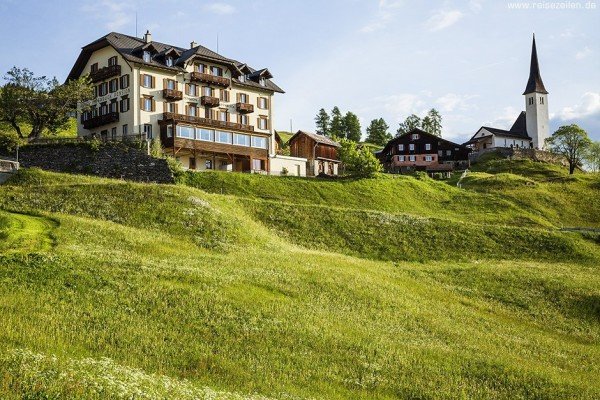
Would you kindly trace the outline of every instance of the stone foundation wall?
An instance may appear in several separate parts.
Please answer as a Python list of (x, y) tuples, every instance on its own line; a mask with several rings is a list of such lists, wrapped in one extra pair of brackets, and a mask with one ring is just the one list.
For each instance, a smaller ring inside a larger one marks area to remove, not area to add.
[(491, 148), (475, 153), (471, 153), (469, 156), (470, 161), (474, 163), (477, 162), (478, 158), (485, 154), (492, 153), (511, 159), (529, 159), (535, 161), (545, 162), (564, 165), (562, 166), (568, 166), (568, 163), (561, 157), (547, 151), (533, 149), (527, 148), (528, 149), (520, 148)]
[(148, 155), (146, 149), (142, 150), (135, 145), (116, 142), (98, 144), (90, 143), (40, 144), (30, 144), (19, 149), (19, 158), (20, 166), (25, 168), (32, 167), (58, 172), (75, 173), (93, 175), (110, 178), (122, 179), (141, 182), (174, 183), (173, 175), (165, 159), (158, 159)]

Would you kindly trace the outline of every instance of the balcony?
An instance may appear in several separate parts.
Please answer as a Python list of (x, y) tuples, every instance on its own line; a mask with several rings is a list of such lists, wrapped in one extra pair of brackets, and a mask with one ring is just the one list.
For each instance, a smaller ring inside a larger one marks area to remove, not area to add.
[(202, 96), (201, 99), (201, 104), (206, 107), (213, 108), (213, 107), (217, 107), (221, 104), (219, 98), (210, 96)]
[(119, 121), (119, 112), (111, 112), (104, 115), (100, 115), (87, 120), (83, 121), (83, 125), (84, 129), (93, 129), (105, 125)]
[(91, 72), (89, 75), (93, 83), (110, 78), (114, 76), (120, 76), (121, 72), (121, 65), (113, 65), (111, 66), (104, 67), (94, 72)]
[(164, 89), (163, 92), (163, 98), (168, 101), (178, 101), (183, 99), (183, 96), (182, 91), (170, 89)]
[(230, 79), (224, 77), (218, 76), (197, 72), (192, 72), (190, 76), (190, 80), (195, 81), (211, 84), (224, 87), (230, 87)]
[(243, 103), (239, 102), (237, 103), (236, 104), (236, 110), (237, 112), (242, 114), (246, 114), (254, 112), (254, 107), (253, 105), (248, 103)]
[(171, 121), (177, 123), (187, 123), (189, 124), (218, 129), (222, 129), (245, 132), (254, 132), (254, 126), (224, 121), (220, 121), (207, 118), (189, 116), (180, 114), (170, 113), (163, 113), (163, 122)]

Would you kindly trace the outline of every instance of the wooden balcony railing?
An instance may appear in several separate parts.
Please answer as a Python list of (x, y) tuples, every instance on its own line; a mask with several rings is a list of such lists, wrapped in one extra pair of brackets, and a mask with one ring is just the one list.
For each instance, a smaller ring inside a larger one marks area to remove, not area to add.
[(119, 112), (111, 112), (104, 115), (100, 115), (83, 121), (83, 127), (86, 129), (93, 129), (105, 125), (119, 121)]
[(202, 96), (201, 99), (201, 104), (206, 107), (211, 107), (209, 108), (217, 107), (221, 104), (219, 98), (211, 96)]
[(253, 105), (248, 103), (243, 103), (239, 102), (237, 103), (236, 104), (236, 108), (237, 112), (244, 114), (250, 113), (254, 112), (254, 107)]
[(212, 84), (219, 86), (228, 87), (230, 86), (230, 79), (224, 77), (207, 74), (199, 72), (192, 72), (189, 78), (193, 81), (197, 81), (205, 83)]
[(93, 83), (115, 76), (120, 76), (121, 72), (121, 65), (113, 65), (111, 66), (104, 67), (94, 72), (91, 72), (89, 75)]
[(181, 100), (183, 99), (183, 95), (182, 91), (170, 89), (164, 89), (163, 92), (163, 97), (165, 100), (172, 101), (176, 101)]
[(197, 117), (180, 114), (170, 113), (163, 113), (163, 121), (172, 121), (176, 123), (182, 122), (200, 126), (218, 129), (232, 130), (246, 132), (254, 132), (254, 126), (224, 121), (215, 120), (207, 118)]

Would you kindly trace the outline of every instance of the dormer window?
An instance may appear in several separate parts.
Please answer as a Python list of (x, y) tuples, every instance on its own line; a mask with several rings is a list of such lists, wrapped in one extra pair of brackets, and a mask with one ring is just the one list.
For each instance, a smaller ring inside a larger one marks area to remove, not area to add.
[(264, 77), (260, 77), (259, 82), (260, 85), (262, 86), (266, 86), (266, 79)]
[(173, 58), (169, 56), (169, 57), (166, 58), (166, 65), (170, 67), (172, 67), (174, 63), (174, 62)]
[(242, 75), (239, 77), (239, 81), (243, 83), (244, 82), (246, 81), (246, 76), (244, 75)]
[(143, 53), (143, 58), (144, 62), (151, 62), (151, 55), (150, 51), (145, 50)]

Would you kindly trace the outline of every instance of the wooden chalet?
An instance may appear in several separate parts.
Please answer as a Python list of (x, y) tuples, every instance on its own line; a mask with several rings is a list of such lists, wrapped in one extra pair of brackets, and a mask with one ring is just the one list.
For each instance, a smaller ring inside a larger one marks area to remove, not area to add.
[(322, 174), (329, 175), (338, 175), (338, 169), (340, 162), (338, 154), (338, 149), (340, 148), (340, 144), (325, 136), (300, 130), (289, 139), (290, 156), (295, 157), (307, 158), (307, 174), (310, 176), (317, 176)]
[(415, 171), (425, 171), (431, 174), (440, 173), (445, 175), (457, 169), (466, 169), (469, 165), (469, 149), (465, 146), (441, 138), (420, 129), (414, 129), (405, 134), (390, 140), (382, 150), (376, 154), (386, 171), (394, 173), (405, 173)]

